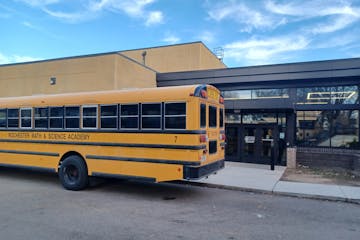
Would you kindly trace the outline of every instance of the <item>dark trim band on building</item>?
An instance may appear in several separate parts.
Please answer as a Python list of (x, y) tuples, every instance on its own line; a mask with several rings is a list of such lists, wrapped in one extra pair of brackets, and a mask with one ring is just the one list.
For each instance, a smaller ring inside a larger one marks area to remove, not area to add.
[(158, 159), (138, 158), (118, 157), (112, 156), (108, 156), (90, 155), (86, 155), (87, 160), (88, 159), (99, 160), (107, 160), (124, 161), (137, 162), (154, 163), (171, 164), (182, 165), (199, 166), (200, 164), (200, 162), (187, 161), (177, 160), (168, 160)]
[(27, 151), (10, 150), (0, 150), (0, 153), (16, 154), (31, 155), (49, 156), (59, 157), (60, 155), (58, 153), (44, 152)]
[(150, 144), (130, 144), (124, 143), (92, 142), (73, 142), (57, 141), (35, 140), (28, 140), (8, 139), (0, 139), (0, 142), (26, 143), (45, 144), (52, 144), (73, 145), (78, 145), (95, 146), (99, 146), (120, 147), (125, 147), (146, 148), (156, 148), (173, 149), (194, 150), (199, 150), (206, 149), (206, 145), (197, 145), (193, 146), (183, 145), (172, 145)]

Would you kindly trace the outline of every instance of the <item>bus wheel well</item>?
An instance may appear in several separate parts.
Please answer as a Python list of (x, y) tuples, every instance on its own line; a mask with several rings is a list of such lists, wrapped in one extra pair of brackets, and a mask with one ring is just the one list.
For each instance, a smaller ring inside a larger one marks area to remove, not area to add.
[(70, 156), (74, 156), (73, 155), (80, 157), (83, 161), (87, 169), (87, 165), (85, 160), (81, 154), (77, 152), (73, 151), (68, 151), (70, 152), (65, 153), (61, 158), (58, 164), (58, 168), (59, 170), (61, 165), (63, 161), (63, 160)]

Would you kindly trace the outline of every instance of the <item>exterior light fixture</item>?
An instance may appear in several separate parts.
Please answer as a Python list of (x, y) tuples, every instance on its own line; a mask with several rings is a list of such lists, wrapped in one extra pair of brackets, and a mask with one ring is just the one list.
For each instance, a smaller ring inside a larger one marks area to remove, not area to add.
[(51, 77), (50, 80), (50, 85), (56, 85), (56, 77)]

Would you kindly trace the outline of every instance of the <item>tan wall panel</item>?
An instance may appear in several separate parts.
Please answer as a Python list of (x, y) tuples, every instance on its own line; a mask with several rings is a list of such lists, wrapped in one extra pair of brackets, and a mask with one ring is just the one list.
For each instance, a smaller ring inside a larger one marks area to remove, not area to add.
[(228, 67), (221, 61), (211, 52), (205, 47), (207, 46), (202, 45), (200, 48), (200, 66), (199, 70), (213, 69), (217, 69), (226, 68)]
[(114, 89), (120, 89), (141, 88), (157, 87), (156, 80), (156, 72), (146, 68), (141, 65), (126, 58), (120, 55), (117, 55), (115, 63), (115, 76)]
[(168, 72), (181, 71), (194, 70), (199, 69), (199, 61), (200, 53), (199, 44), (187, 44), (185, 45), (179, 45), (164, 47), (143, 49), (126, 51), (122, 52), (121, 53), (131, 58), (140, 63), (143, 63), (142, 53), (146, 50), (145, 65), (159, 72)]
[[(108, 90), (113, 89), (114, 83), (114, 68), (115, 54), (107, 55), (92, 57), (86, 57), (58, 60), (27, 64), (19, 64), (0, 67), (0, 96), (4, 97), (9, 96), (17, 96), (45, 94), (72, 92), (87, 91)], [(56, 77), (56, 85), (50, 85), (50, 77)]]
[(131, 58), (140, 63), (143, 63), (142, 53), (146, 50), (145, 65), (159, 72), (168, 72), (187, 71), (198, 70), (211, 69), (226, 68), (226, 66), (220, 61), (217, 58), (204, 44), (200, 42), (196, 42), (196, 43), (167, 46), (154, 48), (142, 49), (126, 51), (120, 52), (123, 54)]

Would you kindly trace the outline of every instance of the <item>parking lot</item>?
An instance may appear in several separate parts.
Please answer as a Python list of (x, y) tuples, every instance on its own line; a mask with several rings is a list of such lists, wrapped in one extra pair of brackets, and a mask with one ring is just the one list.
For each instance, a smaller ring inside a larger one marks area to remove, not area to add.
[(197, 187), (186, 184), (165, 184), (135, 183), (117, 180), (96, 180), (88, 190), (77, 192), (67, 191), (62, 188), (55, 174), (43, 173), (12, 169), (0, 168), (0, 230), (2, 239), (161, 239), (348, 239), (358, 239), (359, 235), (360, 209), (359, 205), (345, 203), (321, 201), (235, 191)]

